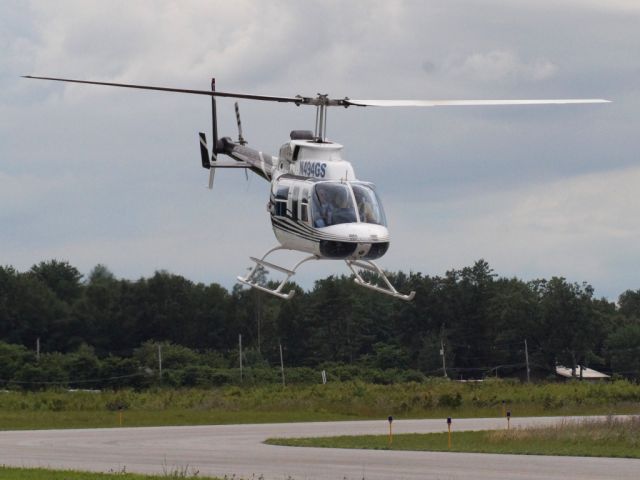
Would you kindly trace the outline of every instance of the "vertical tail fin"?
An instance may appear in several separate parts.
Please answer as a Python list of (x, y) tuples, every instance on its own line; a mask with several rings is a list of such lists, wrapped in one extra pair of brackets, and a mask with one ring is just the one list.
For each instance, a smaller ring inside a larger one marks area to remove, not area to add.
[(199, 131), (200, 148), (202, 167), (210, 170), (210, 162), (209, 155), (205, 133)]
[(206, 140), (206, 136), (204, 132), (199, 132), (200, 148), (202, 167), (208, 169), (209, 169), (209, 179), (208, 188), (211, 189), (213, 188), (213, 184), (215, 172), (215, 168), (212, 168), (212, 163), (210, 159)]
[[(212, 147), (211, 156), (210, 158), (205, 133), (199, 131), (200, 150), (202, 167), (210, 170), (208, 188), (212, 190), (214, 180), (215, 168), (212, 168), (212, 163), (217, 161), (218, 147), (217, 117), (216, 104), (216, 100), (214, 96), (211, 97), (212, 105)], [(211, 78), (211, 91), (215, 91), (215, 78)]]
[[(214, 162), (217, 158), (218, 150), (218, 142), (217, 115), (216, 101), (215, 96), (211, 96), (212, 108), (212, 159)], [(211, 91), (215, 93), (215, 78), (211, 78)]]

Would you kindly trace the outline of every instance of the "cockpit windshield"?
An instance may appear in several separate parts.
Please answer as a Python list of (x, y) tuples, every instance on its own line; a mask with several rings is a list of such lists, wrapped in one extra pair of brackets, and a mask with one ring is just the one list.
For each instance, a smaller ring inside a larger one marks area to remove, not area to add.
[(372, 185), (363, 183), (351, 183), (359, 215), (360, 222), (376, 224), (386, 226), (386, 220), (382, 206), (382, 205)]
[(315, 185), (311, 196), (313, 225), (317, 228), (344, 223), (360, 222), (386, 225), (386, 219), (379, 199), (372, 185), (364, 183), (350, 182), (351, 183), (323, 182)]
[(317, 184), (314, 188), (312, 201), (313, 203), (313, 219), (315, 227), (322, 227), (344, 223), (351, 223), (357, 221), (356, 212), (350, 190), (347, 184), (326, 182)]

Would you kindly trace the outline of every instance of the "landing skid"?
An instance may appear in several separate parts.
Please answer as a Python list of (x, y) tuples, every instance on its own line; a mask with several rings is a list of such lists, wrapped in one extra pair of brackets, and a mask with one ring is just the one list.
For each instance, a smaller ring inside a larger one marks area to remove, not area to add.
[[(395, 289), (382, 269), (372, 261), (368, 260), (344, 260), (355, 276), (355, 283), (369, 289), (406, 301), (411, 301), (415, 295), (415, 291), (411, 291), (408, 295), (401, 294)], [(360, 274), (358, 269), (367, 270), (379, 276), (383, 280), (387, 287), (382, 287), (378, 285), (365, 281)]]
[[(256, 264), (246, 277), (237, 276), (238, 281), (246, 285), (287, 300), (292, 298), (296, 290), (292, 290), (287, 293), (280, 292), (288, 280), (292, 277), (299, 266), (308, 261), (313, 260), (319, 260), (319, 257), (315, 255), (308, 256), (299, 262), (290, 270), (265, 260), (267, 256), (276, 251), (281, 250), (289, 250), (283, 247), (275, 247), (264, 254), (262, 258), (250, 257), (250, 259)], [(286, 275), (277, 288), (271, 289), (266, 286), (257, 283), (256, 275), (260, 266), (270, 269), (278, 271)]]
[[(256, 264), (246, 277), (237, 276), (239, 282), (248, 286), (287, 300), (292, 298), (296, 290), (292, 290), (287, 293), (283, 293), (282, 290), (287, 281), (294, 275), (296, 271), (302, 264), (312, 260), (319, 260), (322, 258), (316, 255), (311, 255), (298, 262), (292, 269), (288, 269), (265, 260), (271, 253), (281, 250), (290, 250), (281, 246), (277, 246), (268, 251), (259, 259), (255, 257), (249, 257)], [(409, 301), (413, 299), (415, 295), (415, 291), (410, 292), (410, 294), (406, 295), (399, 293), (393, 286), (386, 275), (379, 266), (369, 260), (345, 260), (345, 262), (355, 276), (355, 283), (364, 287), (402, 300)], [(258, 283), (259, 266), (269, 269), (278, 271), (284, 274), (285, 278), (281, 281), (277, 287), (273, 289)], [(382, 287), (378, 285), (365, 281), (360, 274), (359, 269), (369, 271), (379, 276), (385, 283), (387, 287)]]

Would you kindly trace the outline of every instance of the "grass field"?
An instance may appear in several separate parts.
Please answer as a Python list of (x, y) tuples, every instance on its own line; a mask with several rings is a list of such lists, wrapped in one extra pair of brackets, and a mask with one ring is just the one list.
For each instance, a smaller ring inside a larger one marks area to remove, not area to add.
[(340, 448), (427, 451), (477, 452), (482, 453), (590, 456), (640, 458), (640, 417), (633, 417), (629, 419), (618, 419), (610, 417), (605, 420), (586, 420), (560, 423), (556, 426), (544, 427), (534, 427), (518, 429), (468, 432), (453, 432), (452, 437), (452, 444), (449, 450), (447, 433), (394, 435), (391, 445), (386, 435), (370, 436), (349, 436), (314, 438), (280, 439), (269, 439), (266, 443), (277, 445)]
[(164, 389), (141, 391), (126, 390), (94, 392), (57, 390), (38, 392), (0, 391), (0, 429), (38, 429), (63, 428), (118, 427), (122, 416), (122, 426), (190, 425), (370, 419), (385, 418), (391, 414), (396, 418), (496, 417), (503, 415), (506, 408), (515, 416), (522, 416), (635, 414), (640, 413), (640, 386), (624, 381), (596, 384), (581, 382), (538, 384), (523, 384), (513, 381), (492, 380), (473, 384), (431, 379), (425, 382), (388, 385), (368, 384), (356, 381), (323, 385), (260, 386), (240, 388), (236, 386), (211, 389)]
[(122, 472), (104, 473), (97, 473), (61, 470), (36, 469), (24, 468), (15, 468), (0, 466), (0, 477), (4, 480), (166, 480), (196, 478), (200, 480), (218, 480), (213, 477), (205, 477), (201, 476), (195, 471), (182, 470), (168, 471), (161, 475), (157, 476), (134, 474)]
[(122, 424), (118, 412), (102, 411), (76, 411), (54, 412), (45, 411), (29, 412), (22, 411), (14, 412), (0, 411), (0, 430), (23, 430), (83, 428), (135, 427), (154, 426), (189, 425), (212, 425), (254, 423), (288, 423), (293, 422), (347, 420), (361, 419), (361, 417), (328, 413), (295, 411), (280, 411), (270, 412), (245, 410), (241, 411), (212, 411), (188, 409), (180, 410), (169, 409), (160, 411), (132, 410), (122, 412)]

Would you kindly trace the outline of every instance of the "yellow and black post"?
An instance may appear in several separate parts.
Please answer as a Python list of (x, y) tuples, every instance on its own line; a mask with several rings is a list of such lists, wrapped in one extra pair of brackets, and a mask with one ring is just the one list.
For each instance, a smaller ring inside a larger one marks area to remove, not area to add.
[(448, 449), (451, 449), (452, 445), (451, 436), (451, 429), (452, 421), (451, 417), (448, 417), (447, 419), (448, 431)]
[(507, 430), (511, 429), (510, 428), (510, 424), (511, 412), (509, 409), (507, 412), (506, 418), (507, 416)]
[(389, 428), (388, 442), (388, 446), (391, 447), (393, 438), (392, 429), (393, 416), (388, 416)]

